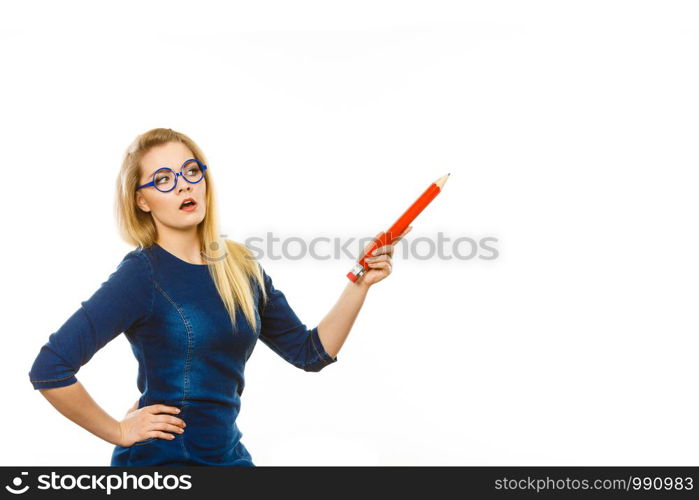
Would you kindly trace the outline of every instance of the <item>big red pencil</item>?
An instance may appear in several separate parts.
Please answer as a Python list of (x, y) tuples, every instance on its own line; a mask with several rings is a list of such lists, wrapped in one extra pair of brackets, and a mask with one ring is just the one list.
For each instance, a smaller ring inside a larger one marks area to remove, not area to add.
[(378, 238), (373, 243), (365, 252), (364, 254), (347, 275), (352, 282), (356, 282), (368, 269), (365, 258), (369, 256), (375, 249), (385, 245), (390, 245), (410, 224), (441, 191), (450, 174), (447, 174), (432, 183), (423, 193), (401, 216), (391, 227)]

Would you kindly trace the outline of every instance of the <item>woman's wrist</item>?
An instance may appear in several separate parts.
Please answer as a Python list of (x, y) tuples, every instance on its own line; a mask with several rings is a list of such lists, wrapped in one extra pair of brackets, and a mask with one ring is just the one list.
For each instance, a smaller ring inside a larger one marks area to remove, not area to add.
[(363, 277), (353, 283), (355, 286), (364, 291), (368, 291), (371, 286)]
[(112, 444), (122, 446), (123, 440), (123, 431), (122, 422), (118, 421), (119, 420), (114, 420), (109, 433), (104, 439)]

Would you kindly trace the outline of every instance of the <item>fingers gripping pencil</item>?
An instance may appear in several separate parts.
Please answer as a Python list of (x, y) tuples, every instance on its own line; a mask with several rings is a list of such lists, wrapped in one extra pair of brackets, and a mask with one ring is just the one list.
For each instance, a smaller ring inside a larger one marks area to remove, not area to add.
[(365, 260), (374, 250), (383, 246), (392, 244), (435, 197), (440, 193), (450, 174), (448, 174), (433, 182), (422, 194), (401, 216), (387, 231), (380, 234), (370, 246), (365, 249), (364, 253), (346, 276), (353, 282), (355, 282), (369, 269)]

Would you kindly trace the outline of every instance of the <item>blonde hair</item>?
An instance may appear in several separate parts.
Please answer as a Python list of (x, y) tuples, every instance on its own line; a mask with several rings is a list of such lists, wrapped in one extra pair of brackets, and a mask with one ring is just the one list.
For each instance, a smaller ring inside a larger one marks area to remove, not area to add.
[[(257, 329), (254, 299), (250, 277), (254, 277), (259, 285), (262, 293), (263, 301), (267, 300), (261, 269), (250, 250), (242, 244), (219, 237), (219, 224), (214, 184), (211, 169), (207, 168), (205, 175), (206, 181), (206, 215), (197, 227), (197, 231), (203, 255), (207, 256), (207, 267), (230, 317), (232, 325), (236, 325), (236, 307), (239, 306), (253, 329)], [(157, 229), (151, 214), (140, 210), (136, 204), (136, 190), (141, 176), (140, 163), (143, 157), (151, 148), (171, 142), (180, 142), (188, 148), (196, 158), (208, 166), (204, 153), (193, 140), (184, 134), (168, 128), (155, 128), (138, 136), (128, 148), (124, 157), (118, 177), (115, 210), (120, 235), (126, 242), (139, 248), (150, 247), (157, 240)]]

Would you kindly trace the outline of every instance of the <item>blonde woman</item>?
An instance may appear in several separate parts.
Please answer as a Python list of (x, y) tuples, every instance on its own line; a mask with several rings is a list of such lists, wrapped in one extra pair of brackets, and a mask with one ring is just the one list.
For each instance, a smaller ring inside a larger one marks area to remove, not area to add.
[[(122, 238), (137, 248), (127, 253), (114, 272), (42, 346), (28, 374), (31, 382), (60, 413), (95, 435), (115, 445), (110, 462), (115, 466), (195, 465), (231, 465), (254, 466), (251, 455), (241, 441), (242, 433), (236, 425), (244, 383), (244, 366), (259, 339), (288, 362), (306, 371), (317, 371), (334, 362), (365, 299), (369, 287), (391, 274), (392, 245), (379, 248), (370, 270), (355, 283), (349, 282), (334, 307), (315, 328), (307, 329), (287, 303), (286, 298), (244, 245), (220, 238), (213, 176), (202, 151), (186, 134), (158, 127), (137, 137), (125, 155), (117, 183), (116, 213)], [(137, 386), (142, 395), (121, 421), (111, 418), (90, 396), (74, 375), (97, 351), (124, 331), (139, 364)]]

